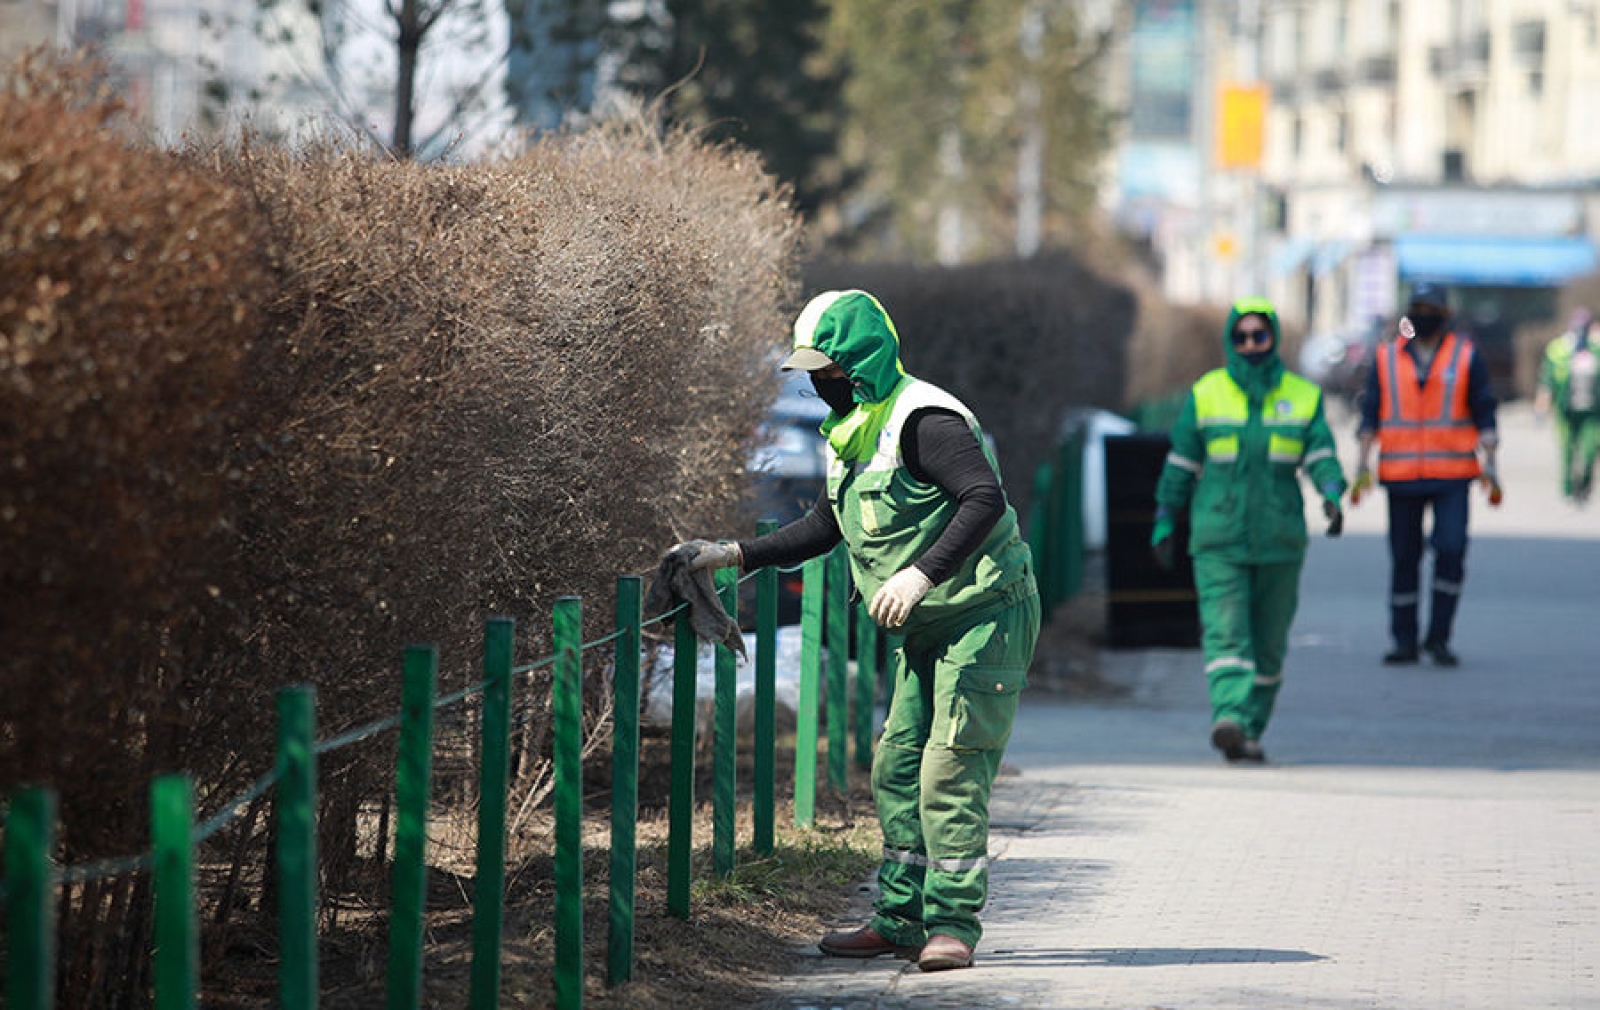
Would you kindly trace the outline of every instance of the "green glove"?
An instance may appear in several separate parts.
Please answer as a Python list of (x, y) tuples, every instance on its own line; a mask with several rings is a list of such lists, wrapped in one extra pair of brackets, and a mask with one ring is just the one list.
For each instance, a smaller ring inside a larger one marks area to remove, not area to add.
[(1164, 570), (1170, 570), (1174, 567), (1176, 546), (1172, 535), (1175, 528), (1175, 523), (1171, 515), (1164, 507), (1159, 507), (1157, 511), (1151, 539), (1151, 544), (1156, 563)]

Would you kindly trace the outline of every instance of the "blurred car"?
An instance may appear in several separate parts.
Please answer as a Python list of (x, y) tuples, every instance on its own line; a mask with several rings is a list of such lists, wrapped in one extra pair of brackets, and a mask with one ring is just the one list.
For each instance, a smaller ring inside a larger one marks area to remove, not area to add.
[[(785, 375), (781, 392), (758, 431), (758, 447), (748, 463), (754, 482), (756, 514), (763, 519), (773, 519), (781, 525), (802, 517), (825, 490), (830, 448), (818, 429), (830, 410), (814, 392), (804, 372)], [(797, 572), (779, 572), (779, 625), (798, 623), (800, 614), (801, 575)], [(753, 615), (753, 594), (750, 601), (741, 601), (741, 614)]]
[(758, 430), (756, 451), (752, 455), (749, 468), (755, 479), (757, 514), (785, 524), (807, 512), (825, 486), (830, 451), (819, 429), (830, 409), (811, 389), (803, 373), (798, 379), (786, 377), (782, 391)]

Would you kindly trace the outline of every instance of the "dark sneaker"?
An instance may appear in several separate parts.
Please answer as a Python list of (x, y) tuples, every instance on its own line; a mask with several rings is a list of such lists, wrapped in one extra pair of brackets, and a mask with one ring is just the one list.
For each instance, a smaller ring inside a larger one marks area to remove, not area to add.
[(1228, 761), (1238, 761), (1244, 758), (1246, 741), (1242, 727), (1237, 723), (1228, 719), (1220, 719), (1214, 724), (1211, 734), (1211, 743)]
[(1420, 658), (1418, 650), (1414, 647), (1398, 647), (1383, 656), (1383, 663), (1387, 665), (1409, 665), (1418, 663)]
[(1444, 642), (1426, 644), (1425, 649), (1435, 665), (1443, 667), (1455, 667), (1459, 665), (1459, 659)]
[(1243, 744), (1241, 756), (1236, 759), (1230, 759), (1238, 763), (1265, 764), (1267, 759), (1259, 740), (1246, 739)]
[(885, 954), (909, 958), (916, 957), (921, 948), (896, 944), (888, 940), (869, 925), (852, 931), (830, 932), (818, 942), (819, 950), (830, 956), (852, 958), (873, 958)]
[(933, 934), (923, 948), (918, 959), (918, 967), (925, 972), (937, 971), (970, 967), (973, 960), (973, 948), (956, 938), (943, 934)]

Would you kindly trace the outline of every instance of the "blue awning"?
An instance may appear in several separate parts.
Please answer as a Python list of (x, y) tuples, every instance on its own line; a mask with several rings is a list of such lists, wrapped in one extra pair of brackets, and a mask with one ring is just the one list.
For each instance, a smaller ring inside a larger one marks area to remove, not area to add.
[(1555, 287), (1573, 278), (1594, 272), (1600, 264), (1593, 242), (1586, 238), (1532, 238), (1454, 237), (1429, 235), (1397, 237), (1394, 244), (1399, 274), (1406, 281), (1426, 280), (1461, 285), (1522, 287)]

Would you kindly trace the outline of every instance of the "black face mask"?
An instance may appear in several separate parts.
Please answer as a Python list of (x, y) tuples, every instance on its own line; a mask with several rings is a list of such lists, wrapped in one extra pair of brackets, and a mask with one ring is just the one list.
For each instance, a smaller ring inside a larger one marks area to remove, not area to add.
[(1273, 352), (1270, 344), (1266, 349), (1248, 352), (1239, 352), (1239, 357), (1248, 363), (1253, 366), (1258, 366), (1269, 358)]
[(831, 409), (834, 413), (842, 416), (849, 413), (856, 405), (854, 395), (855, 383), (849, 378), (845, 376), (828, 378), (813, 373), (810, 378), (814, 389), (818, 395)]
[(1430, 338), (1442, 330), (1446, 321), (1444, 316), (1427, 313), (1426, 314), (1412, 315), (1410, 318), (1416, 337), (1423, 338)]

